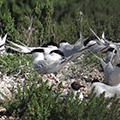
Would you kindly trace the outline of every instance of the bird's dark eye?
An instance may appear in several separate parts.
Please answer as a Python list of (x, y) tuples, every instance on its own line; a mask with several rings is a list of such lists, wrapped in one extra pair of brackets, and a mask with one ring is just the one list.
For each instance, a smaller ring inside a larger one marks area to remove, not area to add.
[[(114, 48), (110, 47), (110, 49), (109, 47), (107, 51), (113, 52)], [(115, 53), (117, 53), (117, 50), (115, 50)]]
[(120, 67), (120, 63), (119, 62), (116, 66), (116, 67)]
[(90, 41), (90, 39), (88, 39), (84, 41), (83, 44), (85, 47)]

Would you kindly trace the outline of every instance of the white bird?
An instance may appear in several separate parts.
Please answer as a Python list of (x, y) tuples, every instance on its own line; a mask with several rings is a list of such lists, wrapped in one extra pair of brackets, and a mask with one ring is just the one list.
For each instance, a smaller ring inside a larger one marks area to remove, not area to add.
[[(66, 65), (69, 61), (76, 57), (76, 54), (70, 55), (72, 56), (66, 57), (64, 56), (63, 52), (62, 52), (59, 50), (54, 50), (49, 53), (45, 53), (44, 50), (45, 49), (34, 49), (34, 50), (29, 53), (29, 54), (33, 54), (34, 56), (34, 58), (33, 63), (36, 70), (42, 73), (55, 73), (55, 74), (60, 71), (60, 69)], [(82, 49), (81, 50), (80, 52), (84, 51), (86, 48)]]
[(84, 46), (89, 45), (94, 43), (94, 45), (90, 47), (89, 46), (89, 50), (96, 54), (99, 53), (101, 53), (105, 48), (106, 50), (107, 46), (103, 44), (98, 41), (94, 40), (89, 40), (89, 39), (85, 41), (84, 42)]
[[(77, 41), (76, 44), (72, 45), (71, 46), (68, 42), (66, 45), (66, 43), (62, 45), (63, 46), (59, 48), (55, 45), (48, 44), (46, 48), (46, 46), (40, 47), (29, 47), (20, 42), (23, 45), (20, 45), (8, 40), (8, 42), (15, 46), (16, 47), (7, 46), (7, 48), (9, 48), (18, 52), (24, 53), (27, 54), (33, 54), (34, 56), (33, 64), (34, 64), (36, 70), (41, 72), (42, 73), (57, 73), (68, 61), (76, 59), (79, 55), (80, 56), (83, 51), (87, 49), (91, 46), (95, 44), (93, 43), (92, 43), (89, 45), (83, 46), (83, 42), (82, 39), (83, 41), (82, 37), (81, 40)], [(67, 48), (67, 45), (69, 49), (65, 49)]]
[[(53, 42), (49, 44), (49, 42), (47, 45), (40, 47), (29, 47), (25, 45), (19, 41), (17, 42), (20, 42), (21, 45), (20, 45), (8, 40), (8, 42), (16, 47), (17, 48), (14, 48), (10, 46), (6, 46), (6, 47), (16, 51), (19, 52), (24, 53), (28, 53), (33, 50), (36, 49), (44, 49), (45, 53), (49, 53), (53, 50), (61, 50), (59, 51), (63, 52), (64, 56), (67, 57), (71, 57), (69, 56), (74, 55), (74, 57), (72, 57), (73, 60), (80, 56), (84, 50), (85, 50), (92, 46), (94, 44), (92, 41), (91, 43), (89, 42), (91, 44), (87, 44), (85, 47), (84, 44), (82, 34), (81, 32), (80, 35), (80, 39), (74, 44), (73, 45), (68, 43), (68, 42), (63, 41), (60, 43), (60, 47), (58, 49), (58, 46), (54, 43)], [(86, 40), (89, 38), (84, 39)]]
[(112, 53), (111, 58), (109, 62), (107, 63), (101, 58), (99, 58), (99, 57), (95, 55), (101, 62), (102, 66), (104, 70), (104, 79), (107, 84), (112, 86), (116, 85), (120, 83), (120, 69), (119, 64), (115, 66), (113, 66), (112, 61), (114, 56), (115, 50), (113, 50), (113, 55)]
[[(79, 52), (79, 50), (80, 52), (82, 48), (83, 50), (83, 40), (82, 33), (80, 33), (80, 38), (75, 44), (71, 44), (66, 41), (65, 40), (61, 41), (59, 45), (60, 45), (59, 50), (63, 52), (66, 58), (67, 57), (68, 57), (74, 54)], [(88, 39), (87, 37), (85, 40)]]
[(2, 38), (0, 35), (0, 51), (4, 50), (5, 48), (5, 41), (6, 43), (7, 34)]
[(91, 87), (91, 91), (95, 86), (94, 93), (96, 93), (96, 96), (100, 96), (101, 93), (102, 95), (105, 91), (105, 98), (108, 98), (106, 97), (110, 98), (115, 96), (116, 93), (117, 98), (120, 98), (120, 84), (118, 84), (115, 86), (110, 86), (100, 82), (94, 82)]
[(66, 63), (70, 60), (71, 57), (64, 57), (64, 55), (61, 51), (57, 50), (54, 50), (49, 53), (47, 53), (43, 50), (45, 49), (36, 49), (32, 50), (29, 54), (33, 54), (34, 56), (33, 63), (35, 70), (36, 70), (41, 73), (53, 73), (57, 74), (63, 66), (67, 64)]
[(51, 46), (51, 45), (47, 47), (28, 47), (24, 45), (22, 46), (23, 45), (19, 45), (13, 42), (9, 41), (9, 43), (10, 43), (16, 47), (16, 48), (9, 46), (7, 46), (7, 48), (11, 48), (11, 49), (16, 51), (19, 52), (27, 54), (32, 54), (34, 56), (33, 63), (35, 70), (36, 70), (41, 73), (53, 73), (57, 74), (62, 68), (63, 67), (64, 67), (71, 58), (73, 56), (68, 57), (64, 57), (64, 54), (59, 50), (58, 50), (56, 46)]
[[(82, 101), (84, 97), (84, 96), (80, 89), (80, 88), (85, 86), (79, 85), (81, 84), (77, 81), (73, 81), (75, 82), (71, 83), (70, 90), (71, 94), (73, 91), (73, 96), (74, 94), (73, 99), (76, 99), (77, 94), (79, 94), (79, 100)], [(68, 92), (64, 93), (62, 93), (60, 94), (60, 98), (63, 102), (63, 98), (64, 99), (67, 97), (68, 93)], [(56, 94), (54, 94), (53, 97), (56, 97)], [(70, 99), (71, 99), (71, 98), (70, 97)]]
[(49, 45), (45, 45), (48, 47), (42, 46), (44, 47), (29, 47), (22, 43), (23, 42), (18, 41), (21, 45), (15, 43), (11, 41), (7, 40), (9, 43), (16, 47), (16, 48), (10, 46), (6, 46), (6, 47), (18, 52), (27, 54), (28, 53), (29, 54), (32, 50), (39, 49), (44, 49), (45, 53), (49, 53), (53, 50), (58, 50), (58, 47), (54, 45), (48, 44)]
[[(113, 53), (112, 52), (114, 48), (116, 51), (115, 56), (114, 54), (114, 58), (112, 62), (114, 65), (118, 64), (120, 61), (120, 50), (119, 49), (120, 43), (117, 43), (109, 41), (105, 38), (105, 34), (104, 31), (101, 38), (98, 36), (97, 35), (91, 28), (89, 28), (96, 37), (97, 37), (98, 41), (95, 41), (98, 43), (99, 42), (98, 46), (92, 46), (92, 47), (91, 51), (96, 54), (97, 53), (99, 53), (99, 48), (101, 52), (104, 56), (104, 52), (106, 56), (106, 62), (109, 62), (111, 58), (111, 56)], [(98, 50), (93, 50), (96, 48)], [(102, 48), (104, 49), (101, 49)]]
[(84, 50), (88, 50), (89, 49), (97, 43), (95, 41), (91, 41), (89, 40), (88, 42), (88, 38), (87, 38), (83, 40), (83, 37), (81, 31), (80, 33), (80, 38), (75, 44), (71, 44), (65, 41), (61, 41), (59, 50), (60, 50), (64, 53), (65, 57), (71, 56), (72, 55), (73, 56), (71, 60), (73, 61), (74, 60), (80, 56), (82, 55), (80, 54), (82, 54)]

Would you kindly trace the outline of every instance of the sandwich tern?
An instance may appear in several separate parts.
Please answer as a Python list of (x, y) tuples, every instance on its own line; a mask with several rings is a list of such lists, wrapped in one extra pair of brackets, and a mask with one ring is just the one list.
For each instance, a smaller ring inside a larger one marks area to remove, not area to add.
[[(109, 62), (111, 58), (111, 56), (113, 53), (112, 54), (112, 49), (115, 49), (117, 51), (114, 55), (114, 58), (112, 62), (114, 65), (118, 64), (120, 61), (120, 53), (119, 49), (120, 43), (117, 43), (109, 41), (105, 38), (105, 34), (103, 31), (102, 38), (98, 37), (96, 33), (90, 28), (89, 28), (96, 37), (97, 37), (98, 41), (96, 42), (99, 42), (98, 47), (96, 46), (97, 47), (92, 46), (93, 48), (95, 48), (90, 50), (94, 53), (96, 52), (94, 51), (96, 51), (97, 54), (99, 50), (99, 47), (102, 47), (100, 49), (100, 50), (103, 55), (104, 55), (105, 52), (106, 55), (106, 62)], [(98, 48), (98, 50), (95, 50), (94, 49), (97, 48)], [(101, 49), (102, 48), (103, 46), (103, 49)]]
[(101, 62), (104, 72), (104, 79), (107, 84), (112, 86), (116, 85), (120, 83), (120, 68), (118, 63), (116, 66), (113, 66), (112, 61), (114, 56), (115, 50), (113, 50), (113, 55), (112, 53), (111, 58), (109, 62), (107, 63), (101, 58), (99, 58), (99, 57), (95, 55)]
[[(65, 56), (66, 57), (70, 56), (76, 53), (78, 53), (84, 48), (86, 47), (84, 45), (83, 44), (84, 40), (83, 39), (81, 31), (80, 33), (80, 37), (76, 43), (75, 44), (71, 44), (64, 40), (60, 42), (59, 47), (60, 45), (59, 50), (63, 52)], [(84, 39), (86, 40), (89, 38)], [(86, 48), (86, 49), (87, 49), (88, 48)]]
[[(29, 53), (29, 54), (33, 54), (34, 56), (33, 64), (35, 68), (35, 69), (41, 73), (53, 73), (57, 74), (62, 68), (63, 67), (70, 61), (77, 56), (75, 55), (77, 54), (70, 55), (72, 56), (66, 57), (63, 55), (65, 54), (61, 52), (63, 51), (58, 50), (54, 50), (49, 53), (45, 53), (44, 50), (45, 49), (34, 49), (34, 50)], [(86, 48), (82, 48), (80, 52), (84, 51)]]
[[(44, 49), (45, 52), (47, 53), (50, 53), (52, 50), (58, 50), (58, 47), (54, 45), (51, 45), (49, 44), (49, 45), (47, 45), (47, 47), (44, 46), (43, 47), (29, 47), (24, 44), (22, 42), (18, 41), (21, 45), (18, 44), (8, 40), (7, 40), (9, 43), (12, 44), (13, 46), (15, 46), (15, 47), (11, 47), (11, 46), (6, 46), (8, 48), (12, 49), (13, 50), (18, 52), (27, 54), (28, 53), (29, 54), (32, 50), (36, 50), (36, 49)], [(16, 48), (15, 48), (16, 47)]]
[(105, 92), (105, 98), (109, 97), (110, 98), (115, 96), (116, 93), (117, 98), (120, 98), (120, 84), (118, 84), (115, 86), (110, 86), (100, 82), (94, 82), (91, 87), (91, 91), (95, 86), (94, 93), (96, 93), (96, 96), (101, 96), (99, 95)]
[[(65, 57), (64, 53), (65, 54), (64, 50), (62, 51), (61, 49), (54, 45), (47, 45), (47, 47), (29, 47), (25, 45), (19, 41), (22, 44), (20, 45), (8, 40), (8, 42), (14, 46), (16, 47), (7, 46), (7, 48), (9, 48), (15, 51), (27, 54), (33, 54), (34, 56), (34, 58), (33, 63), (36, 70), (41, 72), (42, 73), (57, 73), (65, 64), (71, 60), (72, 60), (79, 56), (83, 51), (87, 49), (91, 46), (95, 44), (91, 44), (86, 46), (82, 46), (81, 41), (76, 43), (78, 44), (76, 45), (72, 45), (78, 50), (73, 49), (70, 49), (70, 51), (68, 51), (73, 54), (69, 55), (67, 53)], [(70, 52), (71, 51), (72, 51), (74, 52)], [(80, 44), (80, 48), (79, 46)]]
[(32, 54), (34, 56), (33, 63), (35, 70), (36, 70), (41, 73), (53, 73), (57, 74), (60, 70), (60, 68), (61, 70), (63, 66), (64, 67), (71, 58), (73, 56), (68, 57), (64, 57), (64, 53), (63, 53), (59, 50), (58, 50), (56, 46), (42, 47), (28, 47), (24, 45), (19, 45), (13, 42), (9, 41), (9, 43), (10, 43), (16, 47), (16, 48), (9, 46), (7, 46), (7, 48), (11, 48), (11, 49), (16, 51), (19, 52), (27, 54)]
[(87, 38), (83, 40), (83, 37), (81, 31), (80, 34), (80, 38), (78, 40), (75, 44), (71, 44), (65, 41), (61, 41), (60, 44), (59, 50), (63, 52), (66, 58), (67, 57), (72, 55), (73, 56), (71, 60), (73, 61), (74, 60), (78, 57), (81, 56), (82, 52), (85, 50), (87, 50), (96, 44), (95, 41), (90, 41), (86, 43), (85, 43), (88, 39), (90, 37), (87, 37)]

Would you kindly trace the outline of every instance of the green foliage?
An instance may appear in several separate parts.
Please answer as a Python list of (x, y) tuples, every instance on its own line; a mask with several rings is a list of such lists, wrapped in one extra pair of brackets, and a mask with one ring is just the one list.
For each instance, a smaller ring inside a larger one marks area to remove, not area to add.
[(19, 33), (15, 27), (14, 20), (12, 17), (10, 12), (8, 10), (6, 13), (0, 14), (0, 25), (1, 29), (0, 30), (1, 35), (6, 35), (4, 34), (8, 33), (8, 38), (14, 41), (17, 39), (20, 39), (20, 37)]
[(87, 16), (88, 19), (89, 25), (100, 37), (103, 31), (106, 33), (107, 37), (111, 37), (118, 41), (120, 38), (119, 32), (120, 30), (119, 26), (120, 22), (119, 18), (120, 14), (119, 12), (118, 12), (120, 8), (119, 9), (119, 5), (120, 1), (118, 0), (105, 0), (107, 1), (101, 0), (102, 1), (94, 0), (85, 0), (83, 7), (82, 5), (83, 9), (83, 13)]
[[(104, 1), (104, 0), (99, 1), (95, 0), (60, 0), (62, 1), (57, 0), (53, 1), (54, 0), (29, 0), (25, 1), (9, 0), (1, 0), (0, 5), (0, 13), (1, 17), (0, 18), (9, 11), (11, 14), (12, 19), (14, 19), (14, 23), (16, 31), (23, 32), (21, 31), (26, 32), (23, 30), (28, 30), (28, 29), (30, 25), (30, 19), (33, 18), (33, 24), (32, 28), (34, 28), (34, 34), (31, 35), (31, 39), (35, 41), (33, 42), (29, 42), (32, 44), (36, 41), (35, 45), (39, 45), (42, 43), (49, 41), (52, 35), (55, 35), (55, 39), (56, 41), (60, 41), (61, 39), (65, 39), (71, 42), (75, 42), (79, 36), (79, 31), (82, 31), (84, 36), (86, 37), (91, 36), (95, 36), (89, 31), (88, 26), (90, 26), (100, 37), (103, 31), (105, 31), (106, 35), (115, 39), (115, 40), (119, 40), (120, 38), (119, 32), (120, 30), (119, 26), (120, 22), (119, 18), (120, 15), (118, 11), (119, 11), (119, 0), (108, 0)], [(17, 39), (21, 38), (28, 42), (25, 38), (25, 34), (22, 34), (22, 37), (17, 37)], [(10, 30), (6, 31), (3, 27), (2, 31), (6, 32), (10, 32)], [(14, 36), (15, 37), (14, 32), (13, 34), (9, 34), (10, 36)], [(10, 21), (13, 25), (13, 21), (9, 20), (9, 23)], [(3, 32), (0, 32), (0, 34), (3, 34)], [(5, 25), (7, 24), (5, 21)], [(6, 19), (8, 19), (7, 16)], [(60, 31), (63, 30), (62, 32)]]
[[(119, 33), (120, 29), (120, 21), (119, 4), (120, 0), (100, 0), (102, 1), (94, 0), (46, 0), (28, 0), (24, 1), (12, 0), (0, 0), (0, 35), (4, 36), (7, 32), (8, 34), (7, 40), (8, 39), (14, 42), (18, 39), (23, 42), (29, 46), (40, 46), (45, 43), (53, 39), (53, 41), (58, 42), (64, 39), (65, 40), (71, 43), (74, 43), (78, 40), (80, 31), (82, 31), (84, 37), (96, 38), (90, 31), (88, 27), (90, 26), (100, 37), (103, 31), (104, 31), (107, 36), (119, 41), (120, 37)], [(75, 100), (70, 92), (67, 97), (63, 102), (59, 99), (60, 93), (60, 86), (57, 90), (55, 99), (52, 97), (54, 93), (51, 88), (47, 87), (47, 82), (45, 83), (39, 78), (37, 73), (31, 70), (32, 61), (29, 61), (33, 58), (31, 56), (27, 56), (16, 54), (16, 56), (6, 55), (0, 58), (0, 68), (2, 73), (10, 75), (12, 74), (19, 73), (23, 76), (25, 72), (30, 73), (28, 79), (26, 79), (25, 84), (22, 90), (18, 84), (17, 91), (12, 89), (13, 95), (13, 100), (11, 100), (6, 103), (2, 104), (7, 110), (6, 114), (18, 116), (25, 120), (31, 119), (50, 120), (98, 120), (118, 120), (120, 116), (118, 112), (119, 107), (118, 102), (115, 98), (109, 99), (104, 99), (104, 94), (96, 98), (92, 93), (86, 101), (85, 98), (82, 102), (78, 99), (79, 94)], [(87, 63), (91, 63), (92, 58), (93, 63), (97, 63), (95, 57), (90, 55), (87, 52), (85, 60), (83, 58), (83, 62)], [(111, 108), (106, 107), (112, 102)], [(39, 82), (40, 86), (37, 86)]]
[[(15, 55), (4, 55), (2, 58), (0, 55), (0, 68), (2, 73), (5, 74), (10, 75), (11, 73), (11, 75), (19, 73), (22, 74), (26, 72), (30, 72), (32, 68), (32, 58), (34, 57), (30, 56), (28, 56), (21, 54), (23, 55), (17, 54)], [(31, 58), (31, 62), (30, 60)]]
[[(49, 87), (48, 85), (47, 87), (47, 82), (43, 82), (41, 78), (37, 77), (38, 75), (38, 73), (37, 73), (32, 76), (29, 76), (28, 79), (30, 80), (26, 80), (25, 84), (22, 90), (18, 84), (17, 90), (13, 89), (12, 91), (13, 95), (13, 100), (8, 101), (8, 102), (3, 104), (3, 105), (7, 110), (6, 114), (9, 115), (19, 116), (20, 117), (25, 120), (30, 119), (36, 119), (47, 120), (47, 119), (50, 115), (50, 111), (51, 111), (53, 107), (56, 102), (56, 100), (58, 104), (58, 99), (57, 101), (58, 96), (58, 94), (55, 101), (52, 96), (53, 95), (52, 88), (54, 86)], [(40, 84), (40, 86), (37, 85)], [(36, 81), (38, 82), (35, 82)], [(59, 95), (59, 92), (58, 93)]]
[[(28, 80), (27, 79), (24, 86), (22, 90), (18, 84), (17, 90), (13, 89), (12, 91), (13, 95), (13, 100), (7, 100), (9, 101), (0, 105), (4, 106), (7, 110), (6, 115), (12, 115), (17, 116), (25, 120), (29, 119), (30, 120), (78, 120), (97, 120), (95, 119), (104, 120), (102, 119), (107, 120), (109, 119), (114, 120), (119, 120), (120, 115), (119, 112), (119, 107), (118, 100), (116, 100), (116, 97), (109, 99), (110, 98), (105, 99), (103, 94), (99, 97), (95, 97), (95, 94), (91, 93), (86, 101), (86, 98), (82, 101), (79, 100), (79, 94), (78, 94), (75, 99), (73, 93), (68, 93), (67, 97), (63, 101), (62, 103), (60, 99), (59, 100), (61, 84), (57, 90), (56, 95), (53, 99), (53, 93), (54, 95), (53, 89), (52, 91), (53, 86), (49, 87), (48, 85), (47, 87), (47, 82), (43, 82), (41, 78), (38, 77), (38, 73), (37, 73), (33, 76), (29, 75)], [(112, 103), (111, 105), (109, 104)]]

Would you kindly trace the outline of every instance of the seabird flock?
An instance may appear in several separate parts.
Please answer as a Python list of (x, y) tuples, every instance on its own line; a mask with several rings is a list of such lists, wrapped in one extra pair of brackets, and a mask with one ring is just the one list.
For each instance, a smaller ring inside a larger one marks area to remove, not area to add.
[[(78, 41), (74, 44), (71, 44), (65, 41), (61, 41), (59, 44), (59, 48), (55, 43), (51, 42), (49, 42), (49, 43), (41, 47), (29, 47), (19, 41), (18, 41), (20, 44), (15, 43), (9, 40), (7, 40), (7, 34), (2, 38), (1, 36), (0, 39), (0, 51), (4, 50), (5, 48), (8, 49), (8, 48), (21, 53), (28, 54), (32, 54), (34, 57), (33, 61), (34, 69), (40, 73), (45, 74), (50, 73), (54, 73), (55, 75), (70, 61), (72, 61), (78, 58), (85, 50), (89, 50), (90, 52), (94, 53), (95, 57), (97, 57), (100, 61), (104, 71), (104, 79), (105, 83), (100, 82), (96, 82), (92, 83), (91, 89), (95, 87), (94, 91), (96, 94), (96, 96), (100, 96), (101, 93), (105, 92), (105, 97), (114, 97), (115, 93), (119, 99), (120, 95), (120, 56), (120, 51), (119, 49), (120, 43), (109, 41), (105, 37), (104, 31), (101, 38), (97, 36), (95, 32), (90, 28), (89, 28), (92, 33), (96, 36), (96, 39), (92, 40), (89, 39), (89, 37), (85, 39), (83, 39), (82, 33), (80, 33), (80, 37)], [(78, 92), (80, 87), (79, 82), (75, 82), (71, 84), (71, 89), (75, 95), (75, 97), (77, 93), (75, 92)], [(13, 46), (9, 46), (5, 45), (6, 40)], [(104, 55), (105, 59), (98, 57), (98, 54)], [(81, 99), (83, 99), (83, 96), (80, 92)]]

